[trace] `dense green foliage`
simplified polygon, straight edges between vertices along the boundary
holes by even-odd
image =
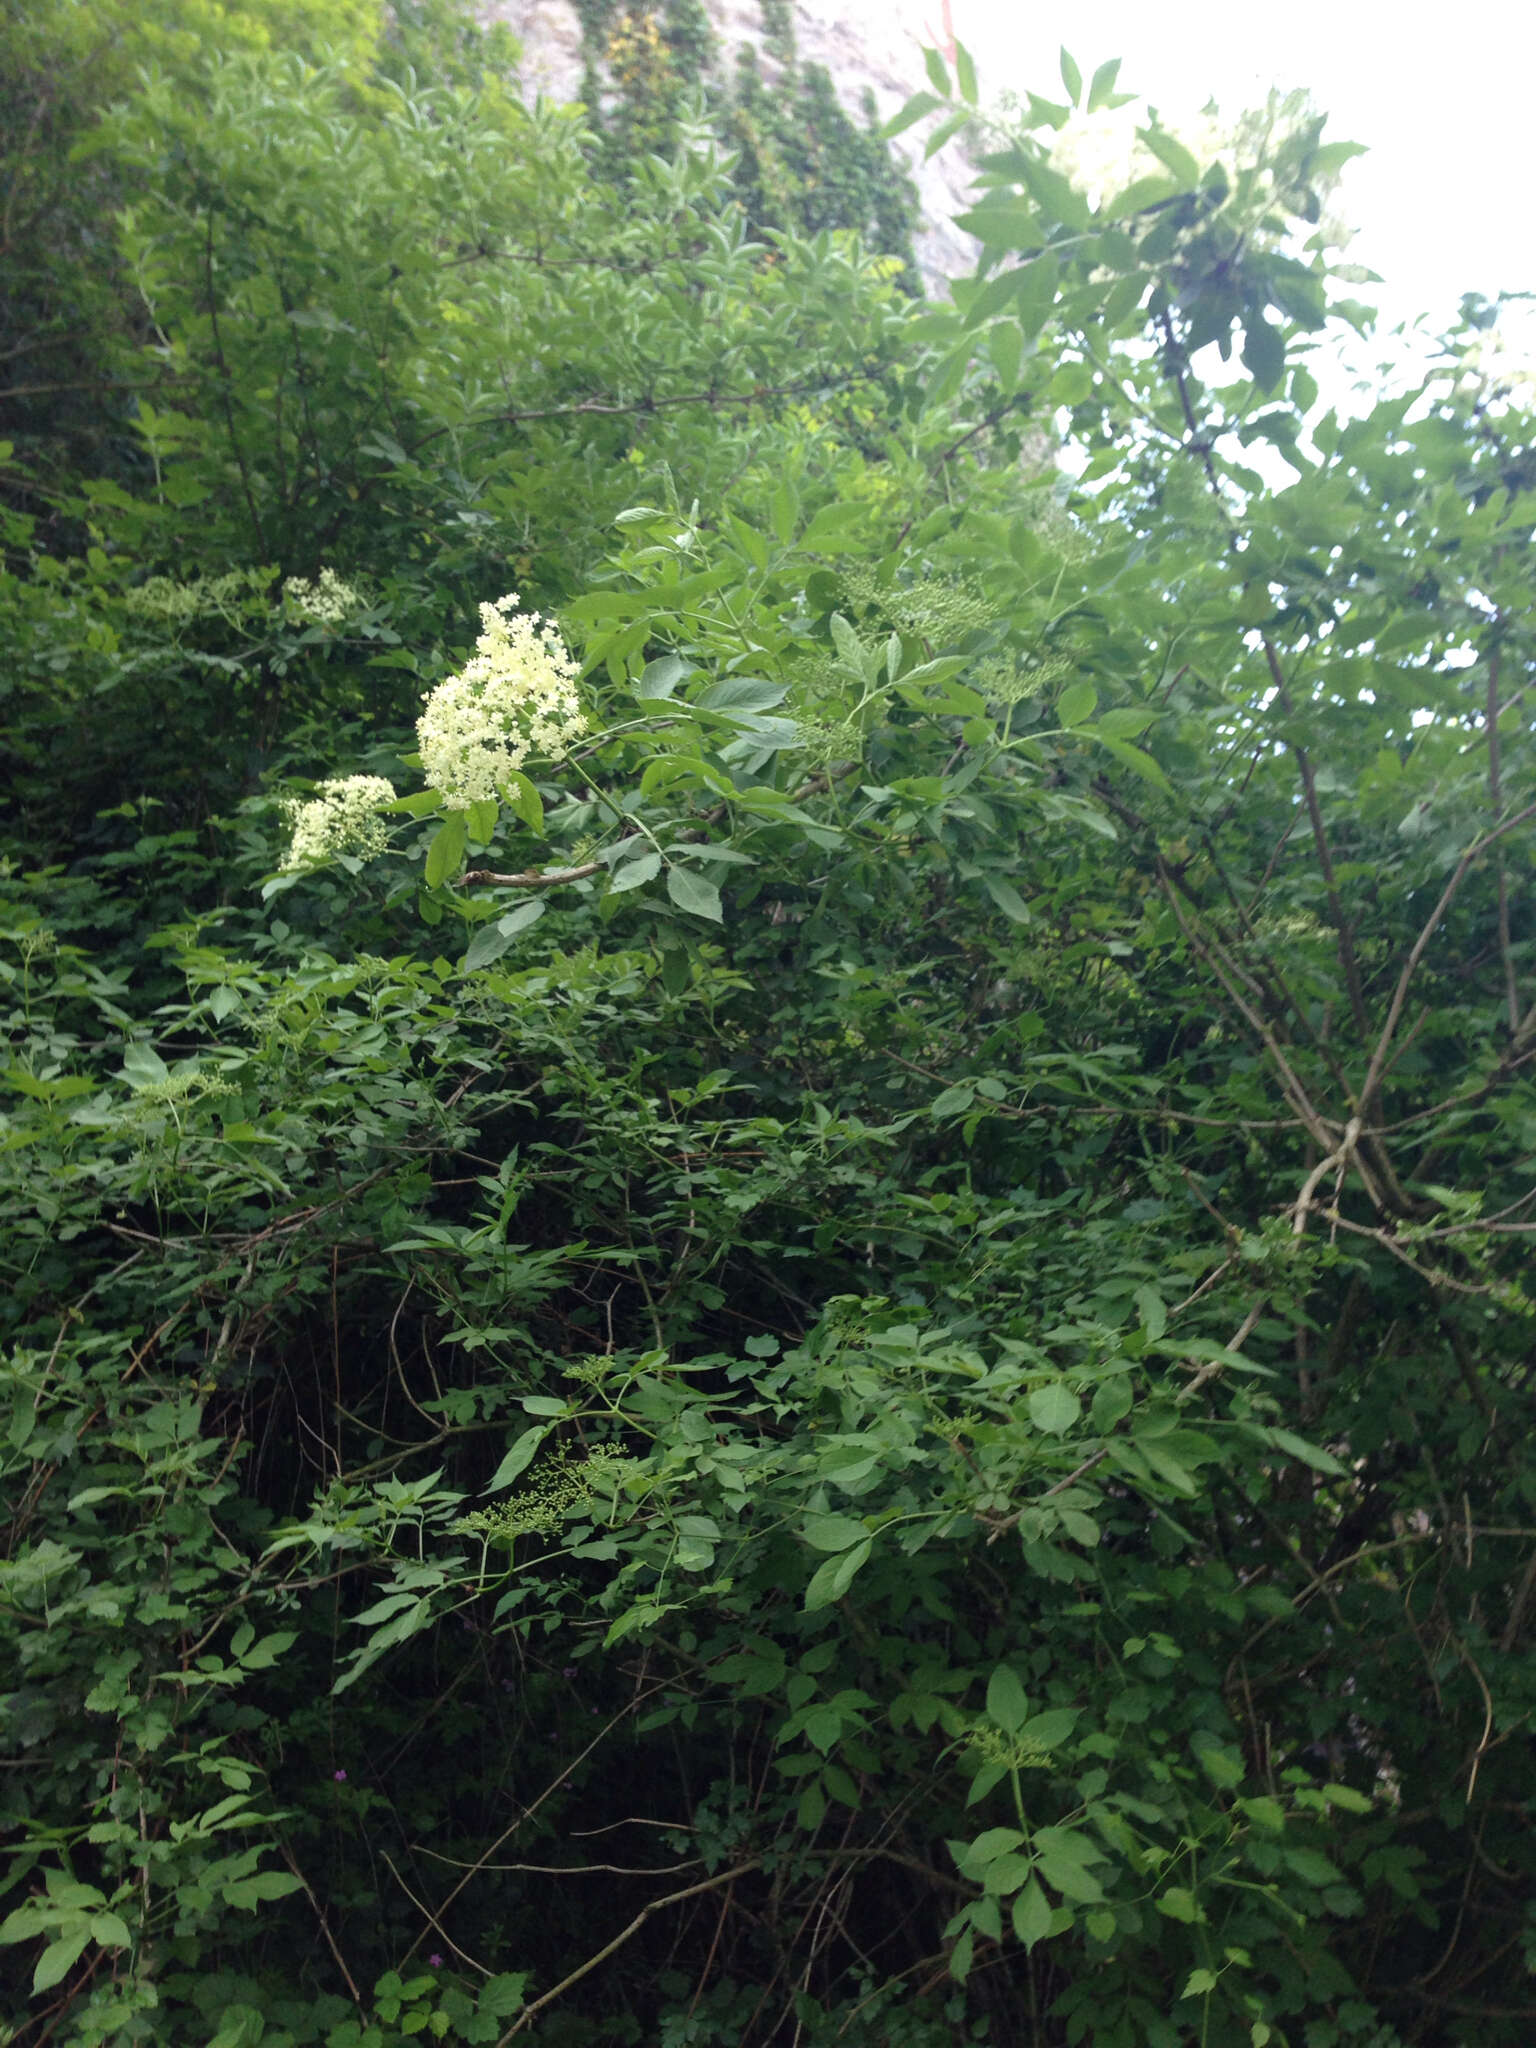
[[[854,234],[751,215],[722,111],[685,110],[658,153],[596,141],[572,109],[525,110],[448,10],[324,55],[290,29],[114,81],[87,157],[113,207],[108,246],[56,232],[33,302],[86,321],[91,383],[65,417],[21,401],[4,468],[3,1336],[0,2033],[21,2048],[395,2048],[404,2041],[1046,2048],[1524,2048],[1536,2009],[1529,1730],[1536,1699],[1536,1471],[1527,1258],[1536,1164],[1531,411],[1494,354],[1495,309],[1473,303],[1433,375],[1346,420],[1318,402],[1331,330],[1364,322],[1319,221],[1344,151],[1295,105],[1202,140],[1121,124],[1134,183],[1098,189],[1120,106],[1112,67],[1027,110],[980,163],[978,275],[924,308]],[[477,608],[516,588],[578,652],[585,728],[471,802],[427,780],[412,721],[469,659]],[[354,771],[402,791],[326,857],[301,822]],[[962,51],[908,113],[970,121],[975,84]],[[6,77],[45,77],[49,44],[12,39]],[[1029,463],[1041,421],[1065,438],[1063,471]]]

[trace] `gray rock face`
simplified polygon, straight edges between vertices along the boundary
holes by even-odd
[[[846,105],[856,112],[864,88],[872,90],[881,118],[886,120],[925,82],[921,48],[940,40],[937,4],[926,6],[919,0],[797,0],[793,11],[800,61],[825,66]],[[909,134],[897,143],[919,190],[923,218],[913,240],[929,292],[943,292],[948,280],[972,269],[978,244],[953,224],[953,216],[967,207],[970,169],[962,150],[952,143],[924,164],[920,144]],[[481,0],[481,17],[506,23],[522,44],[524,91],[563,100],[579,96],[582,72],[580,23],[570,0]],[[720,69],[728,77],[735,51],[745,42],[762,51],[763,37],[757,0],[705,0],[718,39]],[[763,55],[763,72],[770,83],[777,73],[772,59]]]

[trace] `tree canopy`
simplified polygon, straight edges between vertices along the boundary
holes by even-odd
[[[981,262],[943,304],[917,298],[866,202],[764,203],[743,93],[525,107],[503,46],[453,11],[163,8],[56,8],[3,31],[13,193],[0,615],[5,633],[3,1292],[3,2023],[17,2048],[394,2048],[408,2040],[755,2047],[1524,2048],[1535,2009],[1530,1720],[1536,1689],[1536,1509],[1528,1243],[1536,1222],[1532,380],[1498,351],[1498,307],[1471,298],[1430,369],[1344,400],[1334,341],[1372,324],[1329,207],[1350,150],[1304,99],[1176,126],[1062,53],[1062,94],[988,115],[960,49],[891,127],[971,136]],[[695,15],[591,10],[607,65],[662,63]]]

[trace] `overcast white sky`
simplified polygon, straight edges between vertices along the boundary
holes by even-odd
[[[1168,109],[1195,109],[1214,97],[1226,111],[1262,100],[1270,88],[1306,86],[1329,117],[1328,138],[1367,143],[1372,153],[1347,167],[1337,209],[1359,232],[1349,257],[1383,274],[1384,286],[1359,290],[1391,322],[1424,312],[1449,325],[1462,292],[1536,291],[1536,7],[1531,0],[1458,0],[1433,6],[1366,4],[1366,0],[1175,0],[1162,7],[1138,0],[1081,0],[1071,9],[1019,6],[1007,0],[951,0],[955,32],[977,58],[984,97],[1005,86],[1062,97],[1057,54],[1063,36],[1085,75],[1110,56],[1124,59],[1119,84]],[[936,41],[943,0],[931,0]]]

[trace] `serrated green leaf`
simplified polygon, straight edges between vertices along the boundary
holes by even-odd
[[[1017,281],[1013,297],[1014,309],[1025,338],[1032,340],[1042,331],[1055,305],[1060,279],[1060,265],[1055,255],[1047,252],[1022,265],[1010,275]]]
[[[829,620],[829,629],[834,646],[840,659],[857,673],[863,674],[865,662],[864,650],[852,625],[841,613],[833,612]]]
[[[1050,1435],[1063,1435],[1076,1424],[1081,1414],[1081,1402],[1077,1394],[1062,1382],[1056,1381],[1030,1389],[1027,1400],[1030,1419],[1036,1428]]]
[[[532,1461],[548,1434],[547,1425],[538,1424],[522,1432],[503,1457],[491,1479],[482,1490],[487,1494],[495,1493],[508,1485],[524,1471]]]
[[[1023,1741],[1045,1751],[1052,1751],[1069,1739],[1079,1718],[1080,1710],[1074,1707],[1059,1707],[1046,1710],[1028,1719],[1018,1732]]]
[[[859,503],[833,503],[819,508],[800,537],[799,546],[809,551],[840,552],[853,546],[852,532],[866,522],[867,509]]]
[[[88,1929],[81,1929],[53,1941],[45,1948],[36,1965],[32,1982],[32,1990],[35,1995],[51,1989],[63,1980],[85,1949],[91,1938]]]
[[[1116,738],[1098,726],[1083,726],[1084,735],[1091,738],[1121,764],[1165,792],[1172,793],[1172,787],[1163,769],[1153,756],[1123,740]]]
[[[142,1042],[132,1042],[124,1048],[122,1074],[129,1087],[135,1091],[164,1083],[169,1077],[169,1068],[151,1046]]]
[[[493,922],[482,927],[475,935],[465,953],[462,965],[465,972],[472,972],[494,963],[508,950],[512,940]]]
[[[731,676],[713,685],[696,700],[693,708],[722,714],[729,713],[745,716],[770,710],[781,704],[788,693],[788,686],[753,677]]]
[[[839,1514],[815,1514],[807,1516],[801,1532],[806,1542],[814,1548],[825,1552],[841,1552],[864,1540],[869,1535],[865,1523],[853,1517]]]
[[[1367,1813],[1374,1810],[1375,1803],[1368,1795],[1342,1783],[1330,1782],[1321,1787],[1323,1795],[1328,1804],[1353,1813]]]
[[[1038,1869],[1043,1879],[1066,1898],[1081,1904],[1099,1904],[1104,1898],[1102,1887],[1092,1873],[1091,1866],[1104,1860],[1104,1852],[1094,1840],[1080,1830],[1066,1827],[1045,1827],[1036,1830],[1034,1838]]]
[[[1122,60],[1116,57],[1098,66],[1093,75],[1090,84],[1086,107],[1087,112],[1094,112],[1106,105],[1113,95]]]
[[[1173,1887],[1157,1896],[1153,1902],[1157,1910],[1165,1916],[1185,1924],[1193,1924],[1201,1917],[1200,1910],[1192,1892],[1183,1887]]]
[[[1027,925],[1033,923],[1033,916],[1024,900],[1012,884],[1003,877],[985,873],[982,878],[984,887],[994,904],[1012,921],[1021,925]]]
[[[719,889],[695,869],[674,864],[667,870],[667,892],[674,904],[683,911],[718,922],[724,922]]]
[[[502,1974],[491,1978],[480,1988],[476,2006],[477,2012],[499,2020],[515,2017],[524,2004],[528,1972]]]
[[[1285,1824],[1285,1813],[1278,1800],[1268,1796],[1259,1796],[1238,1801],[1241,1811],[1258,1827],[1267,1833],[1278,1834],[1283,1832]]]
[[[1138,131],[1141,140],[1163,162],[1186,189],[1193,190],[1200,185],[1201,169],[1197,160],[1177,138],[1154,125]]]
[[[537,836],[542,837],[544,833],[544,815],[542,801],[536,788],[526,775],[513,770],[507,777],[504,792],[509,808]]]
[[[1347,1476],[1347,1468],[1334,1455],[1286,1429],[1274,1427],[1267,1431],[1267,1439],[1275,1448],[1283,1450],[1298,1461],[1327,1476],[1340,1477]]]
[[[1167,1309],[1161,1295],[1148,1285],[1136,1288],[1134,1298],[1139,1318],[1149,1338],[1154,1342],[1163,1336],[1167,1323]]]
[[[240,1910],[254,1910],[259,1904],[286,1896],[302,1888],[301,1879],[284,1872],[259,1871],[250,1876],[219,1887],[219,1896],[228,1904]]]
[[[467,950],[463,964],[465,971],[472,971],[489,964],[503,956],[516,936],[529,928],[545,914],[548,902],[541,896],[533,896],[489,925],[481,928]]]
[[[969,125],[972,118],[968,110],[961,108],[945,120],[929,137],[924,148],[924,160],[928,161]]]
[[[1260,390],[1270,391],[1279,383],[1285,368],[1285,346],[1281,330],[1262,318],[1252,315],[1245,323],[1242,362]]]
[[[663,702],[670,700],[680,683],[692,673],[692,664],[675,654],[670,654],[652,660],[646,664],[635,685],[635,694],[644,701]]]
[[[818,1569],[808,1584],[804,1600],[804,1611],[813,1612],[832,1604],[842,1597],[871,1554],[872,1544],[868,1537],[849,1549],[828,1558]]]
[[[1015,1897],[1011,1911],[1012,1926],[1016,1937],[1029,1951],[1049,1934],[1053,1916],[1049,1902],[1038,1881],[1032,1878]]]
[[[928,114],[945,104],[944,99],[926,91],[920,91],[909,98],[880,132],[884,140],[894,139]]]
[[[625,862],[614,871],[608,886],[608,895],[614,895],[638,888],[653,880],[661,872],[662,860],[660,853],[653,850]]]
[[[1109,709],[1095,722],[1098,733],[1122,739],[1134,738],[1155,722],[1158,714],[1148,707],[1127,706]]]
[[[465,811],[458,810],[449,813],[432,838],[427,851],[424,879],[429,888],[439,888],[460,868],[467,839],[467,819]]]
[[[1028,1699],[1021,1681],[1011,1667],[1001,1664],[994,1670],[988,1683],[986,1705],[987,1717],[1006,1734],[1013,1736],[1021,1728],[1029,1713]]]
[[[1092,715],[1097,703],[1097,693],[1094,685],[1084,679],[1068,685],[1062,692],[1056,704],[1056,714],[1063,727],[1071,728],[1084,724]]]
[[[996,323],[987,334],[987,347],[1003,390],[1010,393],[1017,389],[1024,350],[1024,334],[1016,320],[1004,320]]]

